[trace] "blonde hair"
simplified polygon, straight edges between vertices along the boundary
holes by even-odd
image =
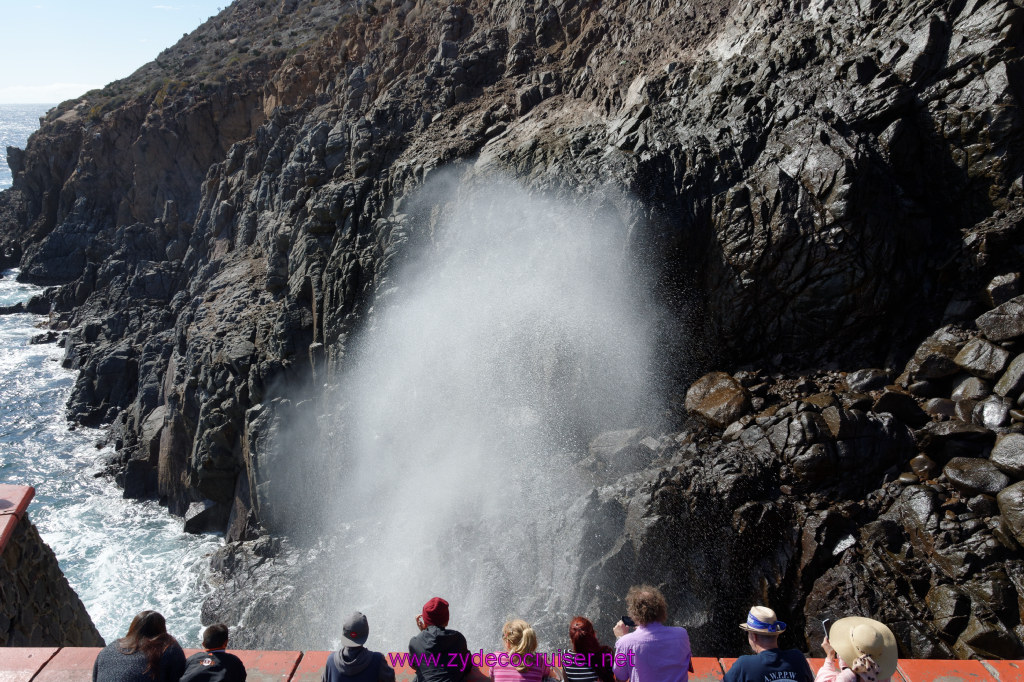
[[[502,631],[503,639],[509,647],[509,653],[523,655],[535,652],[538,646],[538,641],[535,633],[528,623],[520,619],[516,619],[505,622]],[[528,665],[523,664],[515,668],[521,673],[527,671]]]

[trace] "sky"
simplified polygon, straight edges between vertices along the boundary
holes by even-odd
[[[228,4],[231,0],[0,0],[0,23],[4,28],[0,49],[0,103],[59,103],[129,75]]]

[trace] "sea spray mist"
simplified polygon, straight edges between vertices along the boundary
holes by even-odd
[[[316,592],[322,613],[294,615],[304,629],[319,630],[329,643],[344,618],[356,608],[369,615],[373,645],[401,650],[416,630],[413,619],[426,599],[440,594],[452,603],[452,624],[481,646],[498,646],[501,624],[510,614],[554,624],[567,614],[553,613],[561,597],[550,593],[552,558],[564,551],[554,533],[556,521],[589,484],[580,462],[587,456],[587,444],[599,431],[636,425],[657,409],[649,369],[652,311],[645,297],[644,275],[630,259],[627,225],[596,196],[561,201],[529,192],[508,179],[464,187],[443,174],[407,202],[402,220],[408,235],[401,262],[383,277],[359,335],[348,343],[345,365],[325,398],[323,429],[316,448],[295,447],[287,458],[289,489],[279,489],[282,530],[298,534],[311,529],[334,549],[305,570],[303,590]],[[309,442],[308,424],[282,436],[281,444]]]

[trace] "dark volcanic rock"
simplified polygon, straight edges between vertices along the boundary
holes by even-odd
[[[933,460],[926,455],[922,454],[915,457],[910,461],[910,465],[914,473],[923,481],[936,477],[943,469]]]
[[[644,469],[650,464],[655,451],[645,443],[641,441],[639,428],[619,431],[602,433],[591,442],[588,449],[590,457],[601,472],[619,475],[636,472]]]
[[[998,380],[993,390],[998,395],[1007,397],[1016,398],[1024,391],[1024,353],[1015,357],[1010,363],[1006,370]]]
[[[948,478],[952,485],[966,497],[970,497],[979,494],[995,495],[1010,483],[1010,479],[1004,474],[990,460],[958,457],[950,460],[943,470],[944,475]]]
[[[986,292],[990,304],[994,307],[996,307],[1021,294],[1021,274],[1017,272],[996,276],[990,281],[986,287]]]
[[[932,588],[928,593],[925,600],[932,617],[933,624],[949,639],[955,639],[965,628],[968,622],[970,613],[970,599],[959,590],[949,584],[941,584]]]
[[[960,399],[955,404],[955,414],[956,418],[965,423],[973,423],[974,409],[977,407],[978,401],[973,399]]]
[[[1018,296],[1000,305],[994,309],[980,316],[976,320],[977,327],[989,340],[997,342],[1015,338],[1024,335],[1024,296]]]
[[[1024,479],[1024,434],[1010,433],[999,437],[990,455],[989,459],[998,469],[1016,480]]]
[[[957,420],[930,423],[916,433],[918,443],[922,450],[938,461],[946,462],[953,458],[962,456],[973,457],[981,456],[993,443],[995,435],[991,430],[978,425],[970,424]]]
[[[185,516],[185,531],[191,533],[219,532],[225,528],[231,511],[227,505],[209,500],[203,502],[198,502],[191,505]]]
[[[990,397],[978,402],[973,411],[972,416],[973,421],[976,423],[993,430],[1006,425],[1010,419],[1009,413],[1012,406],[1010,402],[997,396],[990,396]]]
[[[997,500],[1000,512],[1014,538],[1022,545],[1024,545],[1024,482],[1019,482],[1003,489],[997,496]]]
[[[927,414],[934,417],[947,418],[953,417],[956,413],[955,404],[952,400],[941,398],[932,398],[925,403],[924,409]]]
[[[903,422],[916,428],[922,426],[929,421],[928,416],[912,396],[904,392],[887,390],[875,401],[873,408],[874,412],[887,412],[892,414]]]
[[[849,391],[856,393],[863,393],[884,388],[891,380],[892,374],[888,370],[878,369],[864,369],[849,373],[845,378],[845,383]]]
[[[994,379],[999,376],[1009,363],[1010,352],[982,339],[973,339],[964,346],[954,359],[955,363],[965,370],[977,376],[988,379]]]
[[[971,376],[957,382],[952,393],[951,397],[953,401],[968,400],[979,400],[988,396],[992,393],[991,385],[983,379]]]
[[[920,344],[905,369],[905,374],[914,379],[938,379],[950,376],[957,373],[960,369],[955,360],[966,339],[966,335],[957,328],[953,327],[944,327],[933,334]]]
[[[689,412],[702,418],[715,428],[723,428],[751,410],[748,394],[742,386],[728,374],[721,372],[714,372],[706,375],[693,384],[686,394],[685,407]]]

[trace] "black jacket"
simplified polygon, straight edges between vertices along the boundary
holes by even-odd
[[[388,664],[383,653],[371,651],[361,646],[340,648],[328,657],[320,682],[395,682],[396,676],[394,671]]]
[[[411,655],[421,655],[425,654],[436,655],[438,665],[430,665],[421,661],[418,666],[410,659],[410,666],[416,670],[416,682],[459,682],[465,678],[472,665],[466,639],[462,634],[454,630],[440,628],[434,625],[430,625],[410,640],[409,649]],[[451,654],[458,654],[454,658]]]
[[[205,651],[194,654],[187,659],[185,672],[181,678],[182,682],[246,682],[246,670],[241,660],[236,656],[221,650]]]

